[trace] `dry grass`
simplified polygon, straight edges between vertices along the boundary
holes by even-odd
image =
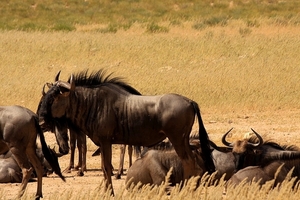
[[[104,68],[109,72],[115,72],[115,76],[121,76],[144,94],[152,95],[173,92],[182,94],[196,100],[203,109],[211,108],[234,109],[246,108],[250,110],[269,109],[273,110],[285,108],[291,109],[300,107],[299,98],[299,77],[297,73],[300,62],[298,58],[300,51],[296,44],[300,43],[299,30],[293,27],[277,26],[255,28],[249,36],[243,36],[239,34],[238,21],[226,27],[209,28],[202,32],[198,32],[192,29],[175,29],[167,34],[145,34],[134,30],[112,34],[101,34],[93,32],[47,33],[35,32],[31,33],[21,32],[1,32],[0,50],[1,60],[0,91],[2,95],[0,105],[19,104],[35,110],[41,94],[42,87],[45,82],[51,82],[58,71],[62,69],[62,79],[66,79],[70,74],[87,68],[93,70]]]
[[[63,33],[59,32],[20,32],[16,31],[0,32],[0,57],[1,61],[0,88],[1,97],[0,105],[7,105],[18,104],[29,108],[35,111],[41,95],[41,91],[44,83],[53,81],[54,77],[58,71],[62,70],[61,78],[66,79],[70,74],[85,69],[96,70],[100,68],[106,68],[109,73],[114,71],[116,76],[122,76],[128,82],[144,94],[152,95],[173,92],[184,95],[198,102],[201,107],[207,129],[212,133],[211,138],[218,140],[220,133],[224,133],[228,126],[233,126],[243,127],[236,132],[247,132],[254,121],[258,127],[264,121],[264,130],[268,130],[271,136],[276,132],[284,132],[286,140],[298,144],[297,138],[293,138],[299,129],[300,87],[299,67],[300,63],[298,57],[300,50],[298,46],[300,29],[292,26],[268,25],[251,28],[251,32],[242,31],[243,23],[237,20],[232,22],[225,27],[216,27],[198,31],[185,24],[170,29],[169,33],[153,34],[147,34],[138,26],[133,26],[130,30],[118,32],[114,34],[100,34],[88,26],[78,27],[76,32]],[[129,192],[121,188],[114,199],[187,199],[191,198],[212,199],[238,199],[242,198],[253,199],[272,199],[296,199],[299,195],[299,191],[291,191],[291,183],[286,183],[279,189],[268,191],[268,184],[260,191],[256,185],[228,189],[227,196],[222,196],[223,184],[209,188],[203,185],[192,192],[194,184],[192,183],[180,191],[175,187],[170,196],[166,196],[161,192],[165,187],[153,188],[146,187],[141,191]],[[94,199],[98,198],[113,199],[104,192],[101,185],[75,194],[70,188],[58,192],[50,198],[69,199]],[[1,200],[7,193],[0,189]],[[32,199],[32,192],[23,199]],[[89,148],[94,148],[93,144],[89,144]],[[281,116],[288,111],[284,118]]]

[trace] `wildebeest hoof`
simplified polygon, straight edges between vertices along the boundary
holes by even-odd
[[[82,172],[81,170],[77,172],[77,176],[84,176],[83,170]]]
[[[121,174],[116,174],[115,177],[115,179],[121,179]]]
[[[35,200],[41,200],[39,199],[44,197],[42,195],[36,195]]]

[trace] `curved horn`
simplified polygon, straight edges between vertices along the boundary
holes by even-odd
[[[226,141],[226,136],[230,133],[233,128],[231,128],[228,132],[223,135],[222,139],[222,143],[226,146],[231,147],[232,145],[233,144]]]
[[[71,85],[69,83],[65,82],[59,81],[57,85],[57,86],[65,88],[69,90],[71,89]]]
[[[261,136],[254,130],[251,128],[251,129],[255,135],[256,135],[259,140],[259,142],[255,144],[253,143],[248,142],[248,144],[252,146],[258,148],[256,147],[260,147],[263,143],[263,140]]]
[[[73,79],[73,74],[71,74],[70,81],[70,87],[71,85],[70,90],[73,91],[75,90],[75,81]]]
[[[55,78],[55,82],[57,82],[59,79],[59,75],[60,77],[61,69],[57,74]]]
[[[45,83],[42,90],[42,94],[43,96],[46,95],[45,90],[45,85],[46,85]]]

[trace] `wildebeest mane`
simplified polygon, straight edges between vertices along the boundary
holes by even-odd
[[[298,146],[294,145],[288,145],[286,144],[282,145],[275,142],[271,140],[268,140],[264,141],[264,144],[267,145],[272,146],[270,147],[276,148],[280,150],[293,151],[300,151],[300,148]],[[256,143],[258,142],[258,138],[256,136],[252,136],[247,140],[252,143]]]
[[[116,85],[122,88],[128,92],[137,95],[142,95],[134,88],[123,81],[123,78],[119,77],[112,77],[113,72],[107,75],[104,69],[100,69],[100,70],[89,73],[88,69],[77,73],[73,75],[73,81],[75,82],[75,86],[91,88],[97,88],[105,85],[110,86]],[[43,117],[45,122],[47,122],[47,127],[43,127],[43,131],[49,131],[54,132],[54,127],[67,121],[62,118],[60,119],[54,119],[51,115],[51,106],[54,100],[53,96],[55,96],[60,93],[60,89],[54,83],[52,88],[42,98],[38,107],[39,115]],[[70,75],[68,82],[72,79]],[[47,105],[43,104],[47,101]],[[43,109],[39,108],[43,107]]]
[[[100,69],[100,70],[89,73],[89,70],[85,70],[73,75],[73,82],[74,80],[76,86],[79,86],[91,88],[96,88],[104,85],[113,84],[120,86],[128,92],[132,94],[141,95],[138,91],[123,81],[123,78],[119,77],[112,77],[113,73],[106,75],[106,73],[104,69]],[[70,82],[71,76],[70,76],[68,81]]]
[[[274,148],[282,151],[286,151],[285,154],[276,154],[269,153],[269,155],[264,155],[264,161],[261,165],[265,166],[271,162],[275,161],[276,160],[281,160],[285,162],[286,163],[290,163],[291,166],[294,162],[295,163],[300,167],[299,160],[300,154],[300,148],[294,145],[281,145],[273,141],[269,140],[265,141],[264,140],[264,145],[267,145]],[[253,136],[248,139],[249,142],[254,143],[258,142],[258,138],[255,136]],[[295,159],[298,160],[298,161],[295,161]]]
[[[275,142],[270,140],[267,140],[263,142],[264,145],[268,145],[274,148],[281,150],[285,150],[284,147]],[[259,141],[259,140],[256,136],[252,136],[246,140],[248,140],[248,142],[253,143],[258,143]]]

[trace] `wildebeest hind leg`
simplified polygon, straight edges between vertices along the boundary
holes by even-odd
[[[104,142],[100,145],[101,151],[101,156],[103,164],[103,169],[104,177],[106,181],[106,189],[111,189],[112,196],[113,194],[114,196],[114,192],[113,188],[111,175],[112,171],[111,163],[112,157],[112,145],[107,141],[102,141]],[[112,188],[109,188],[110,187]]]
[[[174,147],[179,157],[181,158],[183,167],[183,176],[184,180],[186,180],[196,175],[195,164],[195,160],[191,158],[192,154],[192,153],[190,149],[182,148],[182,145],[180,149],[179,147],[174,145]],[[201,174],[196,174],[199,175],[203,175]]]
[[[20,198],[22,197],[24,193],[29,180],[31,177],[31,175],[33,170],[30,166],[27,156],[25,154],[25,150],[20,150],[14,147],[13,147],[9,149],[13,154],[19,166],[22,170],[22,174],[23,174],[22,180],[21,187],[18,193],[18,197]]]
[[[37,185],[36,199],[42,198],[43,197],[42,192],[42,184],[43,168],[41,163],[36,154],[35,148],[33,147],[27,149],[26,153],[30,161],[34,168],[37,175],[38,187]]]

